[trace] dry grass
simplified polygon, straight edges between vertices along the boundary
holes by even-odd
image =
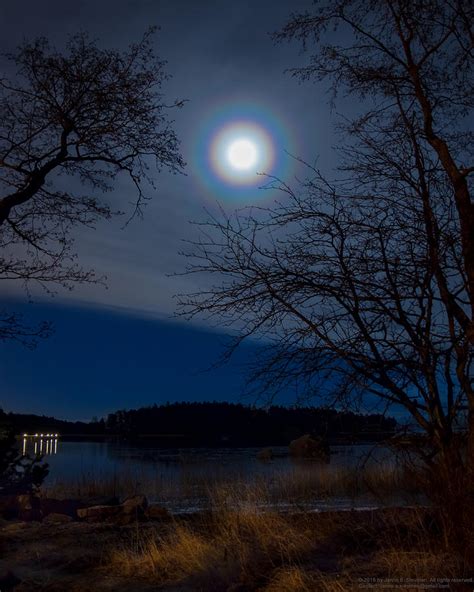
[[[124,497],[137,494],[146,494],[151,500],[178,508],[188,506],[210,509],[222,503],[224,493],[232,507],[243,497],[251,500],[258,500],[260,504],[280,508],[284,506],[300,507],[304,510],[318,502],[329,501],[337,497],[355,501],[362,498],[378,503],[390,502],[396,496],[409,496],[416,492],[416,482],[408,472],[398,466],[379,464],[363,468],[325,465],[308,462],[303,462],[283,471],[269,469],[265,474],[244,473],[230,476],[226,473],[205,467],[201,473],[183,466],[173,478],[158,471],[154,474],[123,471],[113,476],[85,474],[60,483],[46,481],[43,487],[43,495],[50,497],[71,497],[78,498],[108,496]]]
[[[270,582],[263,588],[262,592],[313,592],[318,584],[317,583],[317,578],[300,567],[289,567],[276,570]]]
[[[332,467],[328,465],[314,465],[308,464],[291,471],[249,481],[232,481],[225,483],[213,483],[209,485],[206,494],[211,503],[225,492],[232,505],[242,498],[257,499],[262,503],[269,505],[285,504],[304,507],[315,500],[329,500],[342,497],[354,500],[363,497],[369,497],[374,501],[383,503],[396,495],[409,495],[416,492],[416,484],[402,468],[380,465],[363,469],[352,467]]]
[[[118,574],[125,580],[139,574],[150,586],[200,592],[347,592],[364,588],[367,578],[378,578],[387,590],[390,581],[401,583],[395,589],[409,591],[418,590],[432,578],[469,578],[469,573],[455,552],[448,548],[441,521],[424,508],[387,509],[370,512],[307,512],[309,506],[343,496],[355,501],[369,498],[380,505],[404,491],[407,495],[417,493],[419,481],[413,473],[398,466],[382,464],[367,466],[363,469],[301,462],[285,472],[270,471],[251,478],[240,474],[231,479],[224,473],[199,473],[183,467],[179,479],[169,480],[160,475],[150,481],[123,473],[112,481],[82,479],[77,484],[76,495],[123,495],[129,493],[147,493],[153,500],[200,500],[206,512],[193,516],[177,518],[158,532],[143,534],[139,528],[131,539],[112,547],[103,567],[104,572]]]
[[[176,520],[162,536],[135,540],[132,544],[112,551],[106,568],[121,572],[127,577],[139,572],[158,586],[181,585],[185,589],[210,592],[225,592],[229,590],[271,592],[347,592],[361,588],[362,578],[381,578],[382,582],[389,578],[407,582],[403,590],[420,589],[408,583],[433,578],[460,578],[465,572],[460,561],[444,547],[425,510],[404,509],[368,512],[343,512],[283,515],[273,512],[261,512],[247,500],[232,510],[227,500],[212,513],[185,520]]]
[[[470,574],[455,553],[446,548],[436,516],[426,509],[403,508],[368,511],[282,514],[272,511],[262,511],[256,499],[254,505],[248,498],[233,508],[226,497],[238,498],[238,491],[219,492],[225,503],[219,505],[216,497],[213,512],[179,517],[167,522],[143,522],[121,527],[77,522],[66,525],[27,524],[27,528],[17,528],[3,533],[6,554],[2,561],[25,579],[19,590],[39,589],[54,592],[69,590],[97,592],[149,592],[154,591],[181,592],[348,592],[363,589],[367,578],[379,578],[383,584],[395,579],[408,583],[388,590],[419,591],[421,586],[408,584],[438,578],[469,578]],[[472,585],[450,589],[464,591],[473,589]]]
[[[367,465],[364,469],[308,463],[297,464],[279,472],[268,465],[265,472],[254,476],[237,473],[231,480],[228,473],[193,470],[185,466],[173,480],[158,472],[155,477],[124,472],[110,480],[83,476],[62,488],[49,488],[48,495],[94,496],[145,493],[153,500],[202,500],[207,511],[187,516],[179,516],[167,523],[137,523],[135,528],[117,529],[112,535],[101,566],[91,566],[92,577],[120,583],[124,590],[155,590],[189,592],[344,592],[367,589],[418,591],[437,578],[446,581],[472,577],[466,553],[460,552],[449,537],[443,513],[425,508],[388,508],[371,511],[353,511],[309,512],[308,508],[344,495],[355,502],[370,495],[375,504],[393,500],[394,493],[419,491],[420,475],[390,464]],[[446,498],[454,512],[459,512],[458,497]],[[462,591],[474,589],[472,583],[449,589]]]
[[[369,565],[371,570],[385,574],[390,578],[401,579],[408,577],[418,580],[434,578],[453,578],[460,573],[461,566],[458,560],[451,554],[440,550],[436,553],[421,549],[406,550],[396,549],[386,549],[374,555]]]
[[[112,551],[110,560],[115,569],[119,569],[127,575],[135,573],[147,574],[159,584],[192,582],[193,589],[214,592],[225,590],[233,583],[244,583],[248,585],[267,580],[268,574],[283,566],[293,568],[313,547],[310,537],[282,516],[272,513],[263,514],[255,511],[233,512],[224,510],[213,515],[188,523],[176,522],[169,532],[162,537],[143,540],[128,547]]]
[[[132,575],[137,572],[151,574],[158,580],[170,582],[178,581],[191,573],[198,578],[202,574],[208,574],[211,566],[218,558],[218,550],[208,541],[203,537],[189,529],[182,526],[176,525],[172,532],[162,538],[150,538],[141,542],[135,550],[123,549],[113,552],[112,561],[118,563],[127,575]]]

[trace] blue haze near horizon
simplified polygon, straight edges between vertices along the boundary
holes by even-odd
[[[245,345],[230,363],[211,368],[220,359],[230,336],[189,324],[176,323],[172,320],[133,315],[126,311],[40,302],[29,304],[19,302],[3,301],[0,305],[21,312],[26,322],[52,321],[55,334],[39,342],[35,350],[29,350],[17,343],[0,343],[0,380],[1,384],[0,407],[7,411],[53,415],[59,418],[89,421],[94,416],[101,416],[121,408],[130,408],[176,401],[241,401],[245,384],[245,364],[256,352],[258,344]],[[293,401],[288,391],[279,401],[288,405]]]
[[[60,419],[90,421],[94,416],[105,417],[109,412],[171,402],[220,401],[256,405],[270,402],[263,397],[259,399],[247,389],[248,365],[252,363],[263,344],[255,340],[244,342],[226,363],[220,364],[221,357],[231,339],[230,335],[200,326],[180,323],[171,318],[159,318],[117,309],[40,301],[32,303],[0,299],[0,309],[13,310],[23,315],[24,321],[30,324],[48,321],[53,324],[54,332],[52,336],[39,342],[35,350],[30,350],[18,343],[0,342],[0,407],[7,411],[53,416]],[[321,406],[328,402],[323,392],[307,398],[295,388],[288,387],[280,391],[271,402],[277,405],[291,406],[298,404]],[[359,410],[364,413],[380,413],[384,408],[376,398],[366,396]],[[388,413],[399,421],[407,421],[406,411],[392,406]]]

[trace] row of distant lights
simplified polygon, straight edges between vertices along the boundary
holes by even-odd
[[[43,453],[43,446],[45,443],[45,448],[44,452],[46,455],[51,454],[56,454],[58,445],[58,433],[37,434],[39,433],[32,434],[24,433],[23,436],[23,455],[26,455],[27,451],[27,443],[29,438],[33,439],[34,445],[34,455],[40,454],[41,456]],[[39,443],[39,449],[37,448]]]
[[[28,435],[30,434],[24,433],[23,436],[24,438],[29,437],[42,437],[40,438],[47,437],[58,437],[58,434],[37,434],[39,433]]]

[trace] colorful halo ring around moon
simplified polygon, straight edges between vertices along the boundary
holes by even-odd
[[[203,122],[197,131],[193,149],[193,163],[196,174],[208,196],[213,199],[224,199],[235,202],[253,199],[261,200],[264,196],[264,191],[258,192],[259,187],[269,184],[269,176],[287,180],[293,160],[291,156],[294,147],[284,122],[269,110],[256,105],[237,103],[213,109]],[[239,168],[233,166],[229,158],[229,151],[237,142],[249,142],[255,149],[255,157],[250,165]]]

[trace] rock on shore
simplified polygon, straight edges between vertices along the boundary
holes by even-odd
[[[127,498],[120,503],[116,497],[91,498],[82,500],[42,498],[32,494],[15,496],[0,496],[0,518],[8,520],[15,519],[27,522],[35,521],[51,524],[65,524],[72,521],[99,522],[111,522],[119,524],[128,524],[135,521],[158,520],[169,518],[169,512],[158,504],[149,504],[147,498],[142,495],[137,495]]]
[[[321,438],[315,438],[308,434],[307,434],[292,441],[289,446],[290,455],[295,457],[304,458],[309,458],[319,460],[323,462],[329,462],[330,458],[330,451],[328,443]]]

